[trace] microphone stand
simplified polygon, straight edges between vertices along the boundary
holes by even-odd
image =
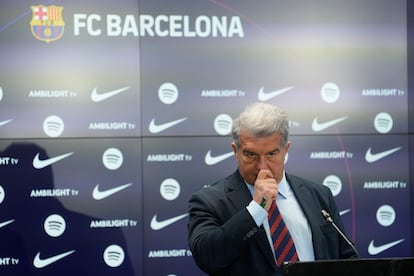
[[[335,223],[328,212],[322,209],[321,212],[326,221],[331,224],[340,235],[347,243],[351,248],[354,252],[359,259],[359,255],[357,250],[354,245],[345,235],[339,228]]]

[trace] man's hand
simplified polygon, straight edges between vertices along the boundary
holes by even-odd
[[[253,200],[260,204],[267,212],[270,208],[271,204],[276,198],[278,194],[278,185],[272,174],[270,170],[261,170],[258,174],[256,180],[254,184],[254,191]]]

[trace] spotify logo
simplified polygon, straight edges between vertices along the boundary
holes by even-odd
[[[5,197],[5,192],[2,186],[0,184],[0,204],[4,201]]]
[[[376,214],[376,218],[379,224],[386,227],[392,225],[394,222],[396,218],[396,214],[394,208],[389,205],[383,205],[379,208],[378,209]]]
[[[172,104],[177,100],[178,96],[178,90],[176,86],[172,83],[165,83],[161,85],[158,91],[158,95],[161,102],[165,104]]]
[[[53,138],[58,137],[63,133],[64,129],[64,124],[63,120],[59,117],[54,115],[51,115],[44,120],[43,125],[43,129],[46,135]]]
[[[49,236],[54,237],[58,237],[62,235],[65,231],[66,227],[66,223],[63,217],[57,214],[53,214],[49,216],[48,216],[44,222],[44,227],[45,231]]]
[[[106,264],[111,267],[118,267],[124,262],[125,256],[124,250],[118,245],[114,244],[109,246],[105,249],[103,256],[103,258]]]
[[[217,116],[214,121],[214,128],[216,132],[220,135],[227,135],[231,133],[232,125],[232,119],[229,115],[225,114],[221,114]]]
[[[339,177],[338,177],[334,175],[328,175],[323,181],[323,185],[328,187],[331,191],[334,197],[335,196],[336,196],[341,192],[342,188],[342,183]]]
[[[172,178],[168,178],[163,181],[160,186],[160,193],[163,198],[167,200],[175,200],[180,194],[180,184],[176,180]]]
[[[123,155],[121,151],[119,149],[115,148],[108,148],[104,153],[102,157],[102,161],[105,167],[110,170],[114,170],[118,169],[122,166],[123,162]]]
[[[392,130],[393,124],[393,120],[391,116],[388,113],[382,112],[378,114],[377,114],[374,120],[374,125],[376,130],[380,133],[387,133]]]
[[[338,86],[335,83],[329,82],[323,85],[321,89],[321,96],[324,101],[328,103],[335,103],[339,98],[340,94],[340,90]]]

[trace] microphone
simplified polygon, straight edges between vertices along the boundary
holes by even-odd
[[[351,248],[354,252],[359,259],[359,255],[357,250],[354,245],[345,235],[334,222],[331,216],[328,212],[323,209],[322,208],[321,212],[326,221],[331,224],[340,235],[346,242]]]

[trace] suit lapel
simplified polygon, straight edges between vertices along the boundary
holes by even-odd
[[[308,220],[312,218],[311,216],[312,212],[307,212],[315,207],[311,204],[312,200],[312,195],[305,186],[305,184],[301,181],[299,181],[294,178],[292,178],[287,175],[286,177],[295,195],[297,200],[302,208],[303,211]]]
[[[240,210],[246,207],[252,199],[250,192],[246,186],[238,171],[236,171],[231,177],[226,188],[226,192],[227,196],[229,199],[234,205],[237,210]]]
[[[319,250],[320,246],[315,246],[315,244],[319,243],[319,236],[314,234],[320,232],[320,217],[318,217],[314,214],[320,214],[321,210],[317,209],[317,205],[313,203],[318,201],[314,196],[309,190],[306,185],[303,181],[296,178],[290,177],[286,175],[288,181],[304,214],[307,219],[311,229],[312,234],[312,238],[314,245],[314,251],[315,257],[319,256],[320,254]]]
[[[251,194],[244,181],[237,170],[231,177],[226,190],[226,194],[229,199],[234,205],[238,211],[243,209],[249,204],[252,199]],[[255,245],[258,249],[265,257],[276,270],[276,265],[273,254],[271,250],[267,236],[263,226],[261,226],[256,239],[254,239]]]

